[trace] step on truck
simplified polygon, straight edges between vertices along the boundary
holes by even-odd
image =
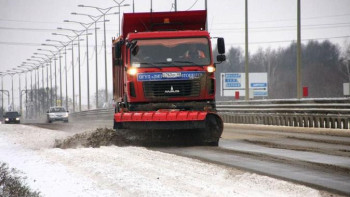
[[[215,70],[217,64],[226,60],[224,38],[216,38],[218,54],[214,61],[212,49],[210,34],[205,29],[207,13],[204,9],[199,11],[159,12],[143,13],[127,13],[123,14],[122,34],[112,41],[113,67],[113,92],[115,104],[114,128],[118,132],[125,135],[133,133],[141,139],[148,139],[143,136],[148,134],[152,137],[151,141],[156,139],[166,144],[166,139],[177,135],[176,139],[179,143],[184,142],[190,145],[217,145],[223,130],[223,121],[216,112],[215,97]],[[129,140],[136,139],[134,135]]]

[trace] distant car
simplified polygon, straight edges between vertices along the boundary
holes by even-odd
[[[20,116],[21,116],[18,112],[14,111],[10,112],[6,112],[3,118],[5,124],[14,123],[15,123],[19,124],[20,122]]]
[[[55,121],[62,121],[66,123],[68,123],[69,119],[69,112],[63,107],[57,106],[59,107],[50,107],[50,108],[47,112],[47,119],[48,123],[51,123]]]

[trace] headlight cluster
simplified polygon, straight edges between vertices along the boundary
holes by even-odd
[[[65,113],[64,117],[68,117],[68,113]]]
[[[18,121],[21,119],[18,117],[15,119]]]

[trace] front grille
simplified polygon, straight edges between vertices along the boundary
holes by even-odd
[[[194,96],[199,96],[200,92],[200,81],[198,80],[180,80],[178,81],[157,81],[143,82],[143,86],[144,94],[146,98],[165,97],[173,97]]]

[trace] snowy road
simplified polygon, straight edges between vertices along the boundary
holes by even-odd
[[[61,139],[72,134],[64,131],[53,130],[21,125],[0,125],[0,162],[8,163],[12,167],[22,171],[27,178],[28,185],[33,189],[41,192],[42,196],[323,196],[325,193],[308,187],[272,178],[204,162],[197,160],[137,147],[118,147],[114,146],[97,148],[61,149],[53,149],[54,139]]]

